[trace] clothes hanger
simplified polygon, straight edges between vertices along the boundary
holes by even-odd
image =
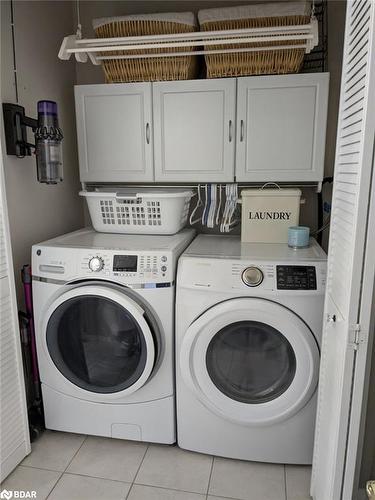
[[[196,205],[192,211],[190,216],[189,221],[190,225],[194,225],[198,223],[201,219],[200,217],[194,220],[193,219],[197,211],[203,204],[201,197],[201,186],[202,185],[198,184],[197,191],[197,201]]]

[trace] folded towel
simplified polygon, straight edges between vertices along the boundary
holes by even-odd
[[[311,5],[310,1],[296,1],[294,2],[284,2],[256,4],[242,6],[208,9],[200,10],[198,14],[199,25],[210,22],[251,18],[283,17],[286,16],[309,16],[311,13]]]
[[[92,22],[94,30],[104,25],[116,22],[131,21],[159,21],[170,22],[188,25],[193,26],[193,27],[197,25],[196,21],[195,16],[192,12],[178,12],[176,13],[166,13],[144,14],[136,14],[132,15],[102,18],[94,19]]]

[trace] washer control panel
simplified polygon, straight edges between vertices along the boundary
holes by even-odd
[[[316,270],[315,266],[284,265],[276,265],[277,277],[277,290],[317,290],[317,285]]]
[[[127,282],[140,283],[163,282],[170,281],[173,274],[173,267],[170,262],[171,256],[162,253],[158,254],[156,253],[150,254],[145,252],[139,253],[121,253],[115,250],[99,250],[95,252],[83,252],[81,259],[81,269],[85,274],[118,279],[123,279]]]
[[[138,265],[138,255],[113,255],[113,266],[112,270],[115,272],[125,273],[136,273]]]
[[[97,256],[95,257],[93,257],[89,260],[88,265],[89,269],[94,272],[97,272],[101,271],[104,267],[104,261],[101,257]]]

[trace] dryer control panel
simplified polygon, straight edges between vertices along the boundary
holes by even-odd
[[[324,293],[326,282],[326,261],[292,263],[287,261],[274,262],[255,260],[207,259],[209,258],[195,259],[191,258],[180,261],[179,272],[179,278],[180,286],[211,290],[224,291],[232,290],[244,292],[248,294],[281,294],[286,295],[299,294],[320,294]]]
[[[317,290],[317,283],[316,270],[315,266],[287,265],[276,265],[277,277],[277,290]]]

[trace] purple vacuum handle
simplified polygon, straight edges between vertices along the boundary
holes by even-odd
[[[29,319],[30,331],[30,341],[31,349],[32,365],[32,369],[33,379],[34,383],[39,383],[39,372],[37,359],[36,344],[34,324],[33,313],[32,288],[32,280],[31,265],[24,265],[21,272],[24,289],[26,312]]]
[[[32,276],[31,272],[30,265],[24,265],[21,271],[22,281],[25,284],[31,284],[32,280]]]

